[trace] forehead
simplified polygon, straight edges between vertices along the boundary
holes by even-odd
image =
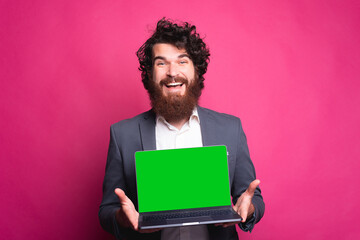
[[[156,57],[162,57],[168,59],[175,58],[179,58],[177,57],[182,56],[185,54],[187,55],[187,53],[185,49],[184,48],[180,48],[180,49],[175,46],[171,44],[165,43],[158,43],[153,46],[153,59]]]

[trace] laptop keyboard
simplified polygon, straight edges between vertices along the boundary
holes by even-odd
[[[144,216],[144,221],[163,220],[167,219],[184,218],[192,217],[211,216],[221,216],[225,215],[232,214],[232,211],[229,209],[220,209],[216,210],[202,210],[190,211],[174,213],[162,214],[148,216]]]

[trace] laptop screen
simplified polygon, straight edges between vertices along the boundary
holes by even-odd
[[[212,146],[210,147],[186,148],[180,149],[143,151],[135,153],[136,165],[136,173],[138,197],[139,212],[150,212],[196,208],[222,206],[231,205],[227,156],[226,146]]]

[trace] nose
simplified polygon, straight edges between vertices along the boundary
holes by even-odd
[[[168,76],[173,78],[178,76],[179,72],[179,70],[177,64],[173,63],[170,63],[168,67],[167,76],[168,74]]]

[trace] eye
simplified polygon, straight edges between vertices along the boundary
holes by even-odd
[[[157,62],[156,65],[159,66],[164,66],[166,64],[163,62]]]
[[[183,64],[187,64],[187,61],[186,60],[182,60],[178,63]]]

